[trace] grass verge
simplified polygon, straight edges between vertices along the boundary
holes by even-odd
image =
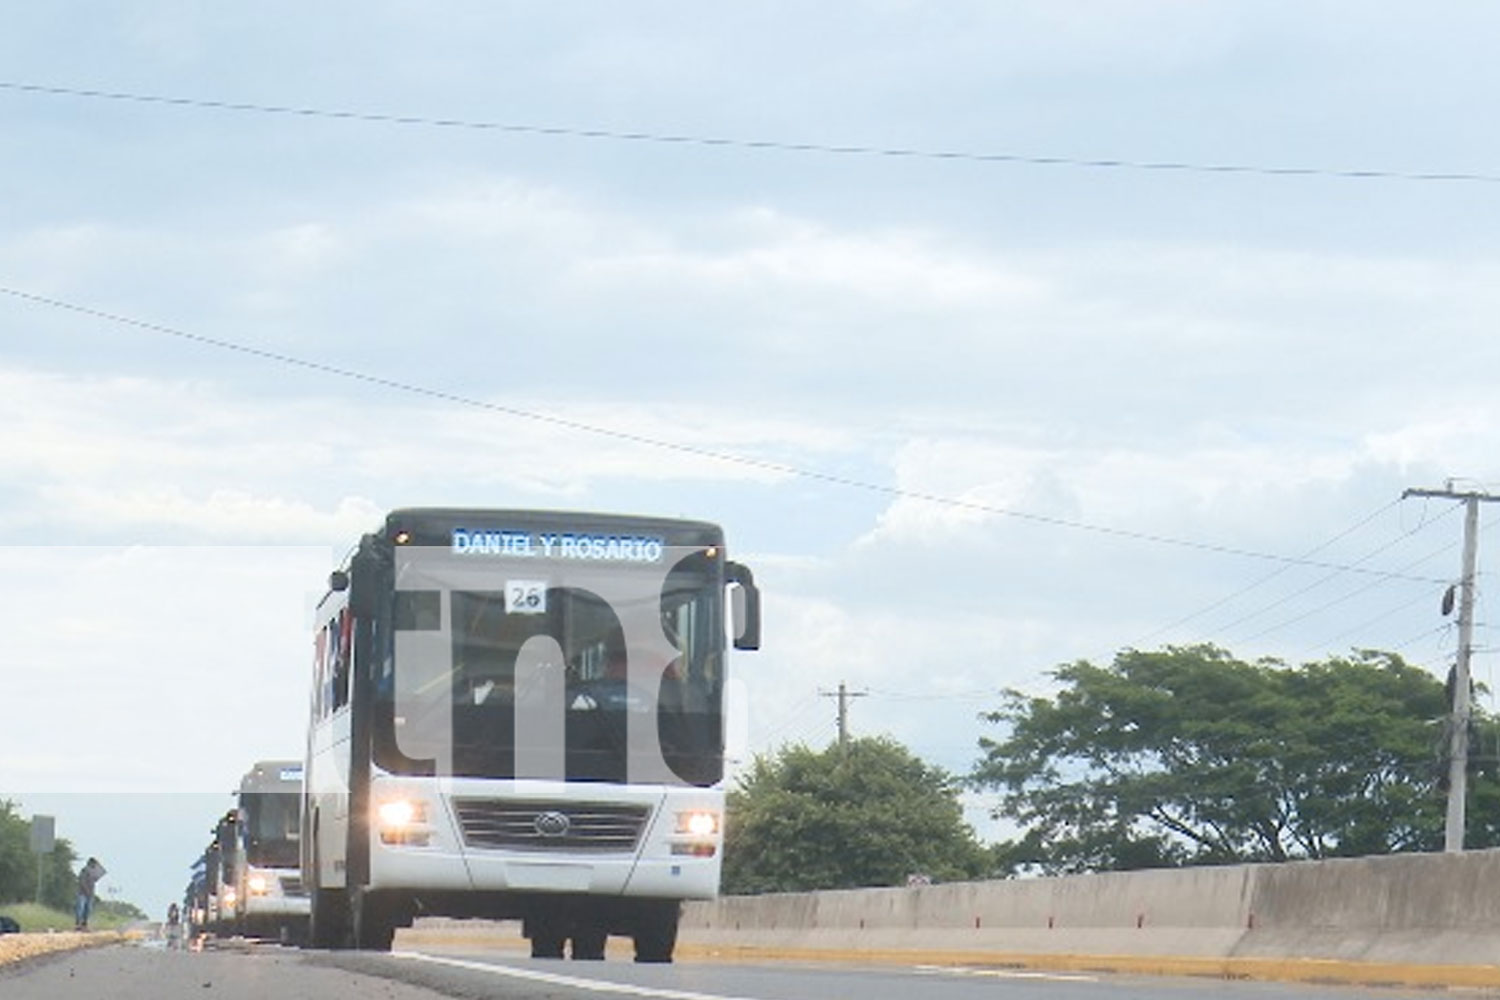
[[[74,928],[74,918],[72,914],[29,902],[0,904],[0,914],[17,920],[23,932],[35,933],[50,932],[72,932]],[[123,919],[96,912],[90,921],[90,930],[118,930],[125,924]]]

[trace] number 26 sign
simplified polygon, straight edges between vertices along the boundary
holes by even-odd
[[[505,609],[508,614],[545,614],[546,607],[547,582],[538,580],[508,580],[505,587]]]

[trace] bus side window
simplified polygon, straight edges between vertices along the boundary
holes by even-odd
[[[341,610],[337,624],[337,640],[334,648],[333,681],[333,703],[332,707],[334,711],[348,704],[350,692],[350,674],[353,620],[347,608]]]
[[[326,627],[318,630],[315,639],[312,692],[312,714],[315,721],[326,717],[328,700],[325,693],[326,679],[326,651],[327,633]]]

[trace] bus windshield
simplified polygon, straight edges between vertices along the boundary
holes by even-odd
[[[240,797],[240,808],[245,832],[247,861],[253,866],[276,868],[295,868],[299,863],[300,796],[295,792],[243,792]]]
[[[687,555],[665,574],[552,574],[531,581],[500,574],[486,581],[463,575],[445,581],[423,574],[418,587],[393,591],[385,662],[379,666],[374,724],[376,763],[392,773],[423,774],[440,765],[460,777],[509,778],[544,776],[527,769],[528,757],[555,761],[554,777],[572,781],[629,782],[639,773],[629,762],[637,748],[629,733],[655,720],[656,745],[673,781],[703,786],[722,778],[724,651],[722,567],[699,554]],[[438,766],[444,750],[412,737],[420,727],[451,744],[451,759]]]

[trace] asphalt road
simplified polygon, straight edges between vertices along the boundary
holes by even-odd
[[[306,952],[270,946],[229,946],[194,953],[125,945],[65,953],[0,968],[0,996],[7,1000],[422,1000],[500,998],[507,1000],[585,1000],[629,997],[656,1000],[1100,1000],[1433,1000],[1434,992],[1198,980],[1028,973],[1002,970],[832,966],[736,965],[684,962],[669,966],[638,966],[625,960],[600,963],[544,962],[505,953],[415,951],[392,954]]]

